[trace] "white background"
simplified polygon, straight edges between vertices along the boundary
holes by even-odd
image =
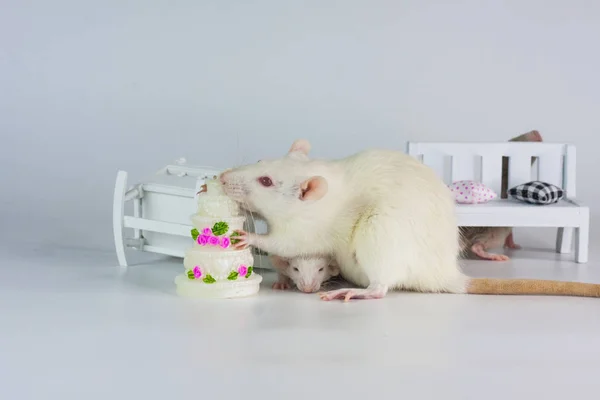
[[[592,0],[549,1],[244,1],[4,0],[0,2],[0,164],[2,235],[24,240],[42,239],[48,244],[111,250],[111,201],[116,170],[127,169],[135,182],[182,155],[197,163],[224,167],[283,154],[295,138],[305,137],[312,141],[315,157],[341,157],[368,147],[404,148],[406,140],[472,140],[501,141],[536,128],[548,142],[572,142],[578,146],[578,197],[591,205],[594,218],[599,215],[593,204],[600,194],[598,183],[598,134],[600,130],[600,2]]]
[[[370,0],[239,0],[0,0],[0,399],[131,399],[212,398],[341,399],[394,398],[409,399],[552,399],[593,398],[597,395],[600,325],[597,299],[523,296],[462,296],[389,292],[385,300],[343,304],[322,302],[314,296],[269,290],[276,276],[267,273],[259,296],[241,301],[194,302],[174,296],[173,277],[182,271],[181,259],[143,263],[140,268],[117,269],[111,229],[113,187],[117,169],[126,169],[135,182],[177,158],[222,167],[283,154],[296,137],[310,139],[317,157],[342,157],[370,146],[403,149],[407,140],[503,141],[535,128],[549,142],[572,142],[578,146],[579,196],[593,207],[592,235],[600,214],[594,204],[599,197],[600,69],[600,1]],[[591,247],[590,263],[578,265],[553,253],[553,236],[518,230],[515,240],[524,246],[509,263],[465,261],[470,276],[515,277],[600,282],[598,240]]]

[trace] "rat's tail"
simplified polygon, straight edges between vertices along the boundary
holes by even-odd
[[[470,278],[467,288],[467,294],[494,295],[540,295],[563,296],[588,297],[600,297],[600,284],[558,281],[550,280],[522,279],[503,279],[481,278]]]

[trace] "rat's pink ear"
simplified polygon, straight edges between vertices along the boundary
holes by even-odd
[[[328,184],[326,179],[317,175],[306,180],[301,184],[300,189],[301,187],[300,199],[304,201],[309,200],[319,200],[327,193],[328,189]]]
[[[270,260],[273,266],[278,270],[285,270],[289,266],[289,262],[285,259],[281,257],[274,255],[270,255]]]
[[[297,139],[292,145],[289,151],[288,150],[288,155],[293,153],[300,154],[306,156],[308,156],[309,150],[310,152],[311,147],[310,143],[307,140],[303,139]]]

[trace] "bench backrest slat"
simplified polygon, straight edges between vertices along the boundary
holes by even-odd
[[[501,189],[502,165],[502,157],[496,157],[493,153],[489,154],[483,153],[481,157],[481,182],[495,192],[499,194]]]
[[[539,166],[538,170],[539,180],[553,184],[560,187],[563,187],[563,162],[556,162],[556,160],[562,160],[565,151],[562,149],[549,149],[548,151],[539,156]]]
[[[575,147],[571,145],[550,143],[507,142],[495,143],[422,142],[408,142],[407,147],[408,154],[421,160],[427,165],[433,168],[440,177],[448,184],[460,180],[475,180],[481,182],[500,195],[502,188],[502,168],[503,160],[508,160],[508,171],[507,184],[508,188],[533,180],[539,180],[556,185],[566,190],[568,197],[575,198]]]

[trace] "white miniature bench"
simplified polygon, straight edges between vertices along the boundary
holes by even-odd
[[[186,249],[191,246],[191,240],[190,231],[192,227],[190,217],[196,210],[196,195],[205,177],[220,174],[219,170],[213,167],[187,166],[183,160],[178,163],[166,166],[158,171],[150,179],[136,184],[128,189],[127,182],[128,173],[124,171],[119,171],[116,179],[113,200],[113,233],[118,261],[120,266],[127,266],[126,249],[131,248],[142,251],[168,255],[183,258]],[[125,205],[133,201],[133,215],[125,215]],[[133,231],[128,237],[124,237],[126,227]]]
[[[571,252],[573,229],[575,233],[575,258],[578,263],[586,263],[588,259],[589,231],[589,209],[576,201],[576,146],[566,144],[511,142],[496,143],[410,142],[406,145],[408,154],[418,159],[436,171],[446,184],[461,180],[475,180],[481,182],[498,194],[498,198],[484,204],[457,204],[459,226],[557,227],[556,252],[567,253]],[[548,182],[564,189],[566,193],[565,198],[557,203],[549,205],[532,205],[517,200],[500,198],[502,181],[502,157],[509,157],[508,188],[534,180]],[[532,157],[536,157],[536,161],[532,165]]]

